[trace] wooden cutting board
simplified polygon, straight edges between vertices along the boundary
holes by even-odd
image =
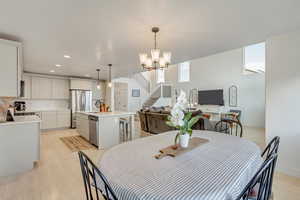
[[[186,148],[182,148],[179,144],[175,145],[172,145],[167,147],[160,150],[159,149],[160,154],[155,155],[156,160],[157,159],[160,159],[166,156],[168,156],[175,157],[180,155],[186,152],[188,152],[198,147],[203,144],[207,143],[209,140],[202,138],[196,137],[192,137],[189,142],[189,146]]]

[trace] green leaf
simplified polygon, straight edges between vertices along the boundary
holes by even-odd
[[[192,136],[193,129],[192,131],[192,129],[188,129],[187,133],[191,136]]]
[[[167,120],[171,121],[171,115],[168,115],[167,118]]]
[[[192,115],[192,114],[193,113],[189,112],[185,114],[184,120],[187,121],[191,119]]]
[[[188,126],[189,130],[194,124],[196,124],[200,118],[200,116],[196,116],[194,117],[189,121]]]
[[[177,133],[175,137],[174,144],[175,142],[175,146],[178,142],[179,136],[181,134]]]

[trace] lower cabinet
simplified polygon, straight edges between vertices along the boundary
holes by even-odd
[[[52,129],[57,127],[56,124],[57,119],[56,115],[56,111],[45,111],[47,112],[42,112],[42,121],[41,125],[42,129]]]
[[[40,113],[41,117],[41,129],[48,129],[63,128],[70,127],[70,120],[71,116],[70,115],[70,111],[44,111]]]
[[[88,115],[77,113],[76,116],[76,124],[77,132],[83,137],[87,140],[89,140],[89,124]]]
[[[58,128],[68,127],[70,126],[70,122],[71,118],[70,111],[57,111],[57,124],[56,124]]]

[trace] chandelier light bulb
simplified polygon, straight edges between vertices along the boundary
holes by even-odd
[[[110,81],[108,84],[109,89],[110,88],[112,87],[112,83]]]
[[[140,63],[143,65],[145,65],[147,61],[147,54],[143,53],[141,54],[139,54],[140,59]]]
[[[146,66],[149,67],[153,66],[152,65],[152,59],[150,58],[148,58],[146,62]]]
[[[160,58],[159,61],[160,68],[164,68],[166,64],[166,62],[164,58]]]
[[[152,49],[151,52],[152,59],[154,62],[158,62],[159,61],[160,53],[160,49]]]
[[[164,52],[163,55],[163,57],[165,61],[165,63],[170,64],[171,60],[171,52]]]
[[[100,84],[98,82],[97,87],[97,89],[100,90]]]

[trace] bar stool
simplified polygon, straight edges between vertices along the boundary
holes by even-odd
[[[120,136],[120,140],[121,144],[123,142],[130,141],[132,139],[131,134],[131,130],[129,130],[130,128],[129,123],[130,123],[128,119],[126,118],[120,118],[119,123]]]

